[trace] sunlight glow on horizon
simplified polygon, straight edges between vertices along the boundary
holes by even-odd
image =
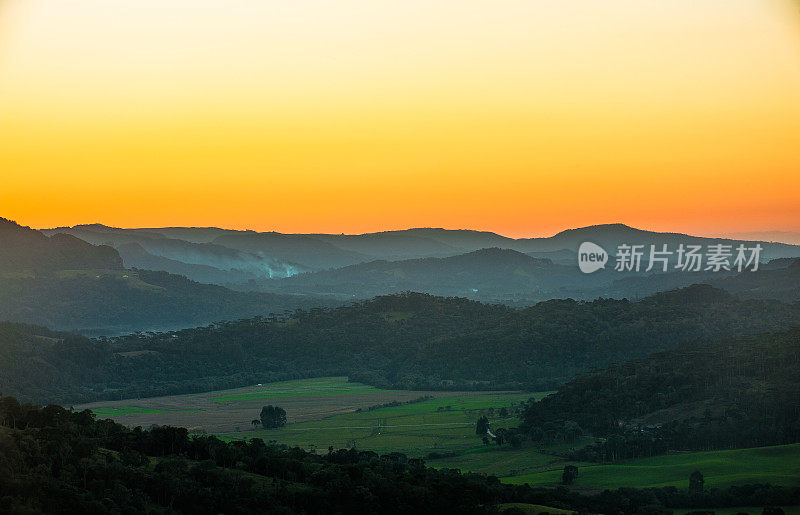
[[[645,229],[708,234],[762,230],[800,231],[800,33],[796,2],[770,0],[644,2],[640,0],[537,2],[519,0],[454,2],[332,1],[130,1],[0,0],[0,215],[37,228],[97,222],[121,227],[206,226],[288,232],[360,233],[416,227],[468,228],[515,236],[545,236],[570,227],[619,222]]]

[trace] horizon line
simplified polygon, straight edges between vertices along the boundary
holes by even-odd
[[[358,232],[284,232],[277,230],[261,230],[209,225],[132,226],[126,227],[105,224],[101,222],[92,222],[70,225],[61,225],[50,227],[39,227],[27,226],[33,229],[40,230],[72,229],[80,227],[102,226],[110,229],[131,230],[188,229],[216,229],[225,231],[248,232],[259,234],[277,234],[303,236],[325,235],[330,236],[359,236],[419,230],[427,230],[458,231],[491,234],[512,240],[539,239],[550,238],[567,231],[607,226],[618,226],[640,231],[664,234],[681,234],[694,237],[699,237],[729,239],[741,239],[742,235],[755,234],[767,234],[771,233],[791,235],[800,234],[800,231],[770,229],[727,231],[704,233],[692,233],[675,230],[657,230],[638,227],[622,222],[610,222],[568,227],[546,235],[522,236],[516,237],[506,235],[496,231],[461,227],[453,228],[430,226],[419,226],[385,229],[376,231]],[[800,244],[773,240],[759,240],[772,243],[782,243],[792,245]]]

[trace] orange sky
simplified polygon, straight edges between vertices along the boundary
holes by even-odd
[[[119,0],[0,0],[0,215],[37,228],[95,222],[119,226],[199,225],[290,232],[361,232],[421,226],[485,229],[513,236],[547,235],[567,227],[619,221],[645,228],[707,234],[759,230],[800,230],[800,5],[788,0],[663,1],[413,1]]]

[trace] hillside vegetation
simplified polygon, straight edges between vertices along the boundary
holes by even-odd
[[[530,403],[523,413],[523,430],[535,441],[563,432],[563,427],[573,427],[575,435],[584,432],[604,438],[598,443],[575,452],[575,457],[582,460],[606,461],[655,455],[672,450],[703,450],[762,446],[800,442],[800,328],[742,339],[724,339],[703,343],[685,343],[675,349],[580,376],[559,388],[558,392],[539,401]]]
[[[549,390],[584,371],[675,347],[685,341],[747,335],[786,328],[797,320],[800,306],[760,300],[742,301],[722,291],[701,285],[653,296],[638,302],[601,299],[591,302],[549,301],[521,310],[458,299],[408,293],[331,309],[317,308],[283,317],[258,317],[174,332],[132,335],[110,339],[93,340],[72,336],[63,338],[71,346],[68,353],[60,339],[39,340],[38,335],[51,336],[34,328],[8,325],[0,346],[7,358],[5,392],[26,398],[70,402],[152,396],[215,390],[277,380],[340,375],[375,386],[410,389],[502,389]],[[26,369],[50,370],[26,378]]]
[[[0,278],[0,319],[46,326],[61,330],[77,331],[90,335],[112,335],[141,330],[166,330],[206,324],[219,320],[233,319],[278,313],[303,307],[335,304],[329,301],[299,296],[238,292],[216,285],[196,283],[182,276],[146,270],[72,270],[31,277],[14,277]]]

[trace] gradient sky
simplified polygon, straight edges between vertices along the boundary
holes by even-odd
[[[547,235],[567,227],[618,221],[645,228],[707,234],[760,230],[800,230],[800,5],[788,0],[353,1],[179,0],[0,0],[0,215],[38,228],[96,222],[119,226],[199,225],[290,232],[361,232],[422,226],[485,229],[513,236]]]

